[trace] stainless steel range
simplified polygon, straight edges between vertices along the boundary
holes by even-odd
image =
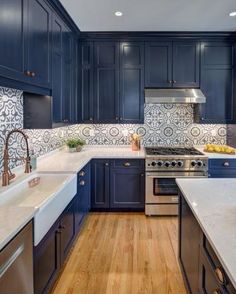
[[[194,148],[180,148],[158,147],[150,147],[146,148],[146,188],[145,215],[178,215],[178,188],[175,179],[181,177],[208,177],[208,158],[203,154]]]

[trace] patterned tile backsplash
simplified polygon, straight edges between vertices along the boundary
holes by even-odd
[[[130,134],[137,131],[142,137],[142,144],[145,146],[159,145],[166,146],[183,146],[202,145],[207,143],[226,144],[226,125],[202,125],[193,123],[193,112],[194,108],[190,105],[179,105],[163,104],[161,105],[146,105],[145,110],[145,123],[141,125],[133,125],[129,124],[121,125],[110,125],[104,124],[90,125],[76,125],[50,130],[25,130],[29,137],[30,146],[33,147],[37,155],[42,155],[63,145],[65,140],[69,137],[79,137],[85,140],[88,145],[126,145],[130,144]],[[0,87],[0,169],[2,169],[2,156],[5,139],[8,132],[14,128],[23,128],[23,97],[21,91]],[[20,147],[18,148],[19,144],[25,147],[21,137],[17,135],[11,140],[10,157],[18,157],[23,155]],[[20,162],[15,162],[11,160],[11,167],[20,164]]]

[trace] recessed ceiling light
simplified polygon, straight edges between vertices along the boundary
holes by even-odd
[[[122,16],[124,14],[122,12],[118,11],[116,11],[115,14],[117,16]]]
[[[233,16],[231,17],[236,16],[236,11],[232,11],[234,12],[230,12],[229,15],[229,16]]]

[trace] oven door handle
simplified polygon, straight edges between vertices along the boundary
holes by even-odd
[[[153,173],[146,173],[146,178],[158,179],[159,178],[184,178],[188,177],[189,178],[205,178],[209,176],[205,175],[191,175],[187,174],[183,175],[176,175],[178,174],[173,175],[169,174],[168,176],[168,174],[164,174],[163,176],[163,174]]]

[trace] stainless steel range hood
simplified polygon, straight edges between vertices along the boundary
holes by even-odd
[[[145,89],[145,103],[155,104],[174,103],[178,104],[188,103],[193,104],[200,103],[204,103],[206,102],[206,98],[200,89]]]

